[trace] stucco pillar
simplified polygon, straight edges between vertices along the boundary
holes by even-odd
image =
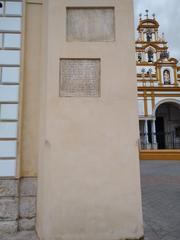
[[[138,124],[138,117],[136,71],[134,57],[135,52],[134,45],[133,0],[44,0],[43,13],[43,37],[41,93],[39,144],[38,198],[37,205],[37,230],[41,240],[88,240],[141,239],[143,235],[139,160],[138,141],[139,137]]]

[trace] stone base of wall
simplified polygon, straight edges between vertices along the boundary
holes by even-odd
[[[14,233],[18,231],[29,231],[35,229],[36,207],[37,185],[37,178],[31,178],[27,178],[15,179],[0,179],[0,235],[6,233]]]

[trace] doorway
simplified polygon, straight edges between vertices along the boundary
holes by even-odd
[[[166,145],[165,144],[165,133],[164,122],[164,118],[162,117],[157,117],[156,120],[156,136],[158,147],[158,149],[165,149]]]

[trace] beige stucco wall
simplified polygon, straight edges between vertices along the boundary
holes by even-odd
[[[40,106],[39,107],[40,97],[40,80],[41,58],[41,40],[42,32],[41,28],[42,22],[42,6],[39,1],[31,1],[27,0],[25,3],[24,21],[23,42],[24,47],[23,48],[24,60],[22,70],[23,77],[22,80],[23,93],[22,100],[22,124],[21,147],[21,151],[20,172],[20,176],[37,176],[38,147],[39,116]]]
[[[37,228],[40,238],[44,240],[90,240],[139,239],[143,234],[140,185],[138,150],[138,123],[136,85],[136,75],[134,55],[133,14],[132,0],[44,0],[43,13],[43,39],[42,43],[43,53],[40,101],[40,128],[39,163],[38,174],[39,178],[38,189],[38,199]],[[66,42],[66,6],[99,6],[115,6],[116,42]],[[101,97],[59,97],[59,58],[101,58]]]

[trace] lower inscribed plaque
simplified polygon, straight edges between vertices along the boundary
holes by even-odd
[[[100,59],[61,59],[60,62],[60,96],[65,97],[98,97],[100,94]]]

